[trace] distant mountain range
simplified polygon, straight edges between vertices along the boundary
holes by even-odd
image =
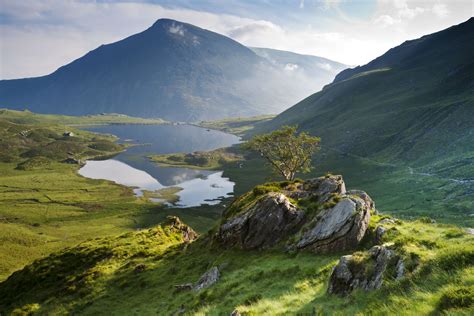
[[[145,31],[114,43],[101,46],[49,75],[42,77],[0,81],[0,106],[15,109],[28,109],[35,112],[79,115],[101,113],[119,113],[144,117],[160,117],[171,120],[192,121],[261,114],[278,113],[330,82],[345,65],[322,58],[266,49],[250,49],[227,37],[189,24],[167,19],[161,19]]]
[[[363,66],[345,70],[338,74],[333,83],[295,105],[261,127],[259,131],[268,131],[283,125],[298,124],[300,128],[322,137],[322,145],[345,155],[355,155],[389,163],[405,163],[442,177],[451,177],[457,179],[474,179],[474,17],[467,21],[439,32],[406,42],[390,50],[383,55]]]

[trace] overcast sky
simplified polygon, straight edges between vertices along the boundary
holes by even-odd
[[[0,0],[0,79],[6,79],[46,75],[103,44],[117,41],[147,28],[159,18],[170,18],[197,25],[228,36],[246,45],[273,48],[321,56],[351,65],[364,64],[407,39],[413,39],[460,23],[473,16],[473,0],[438,0],[428,1],[384,0],[216,0],[67,0]]]

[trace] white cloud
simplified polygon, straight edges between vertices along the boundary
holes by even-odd
[[[448,16],[449,12],[449,11],[447,8],[446,4],[438,3],[436,4],[434,4],[432,8],[432,12],[437,16],[441,18]]]
[[[331,71],[332,70],[332,66],[328,63],[318,63],[318,65],[319,67],[328,71]]]
[[[305,5],[305,1],[304,0],[300,0],[299,7],[301,9],[303,9]]]
[[[468,19],[472,13],[472,4],[468,1],[431,2],[425,1],[379,0],[370,17],[362,19],[337,17],[343,6],[340,1],[326,1],[320,2],[326,9],[318,11],[320,15],[294,24],[286,24],[279,20],[258,19],[226,14],[221,14],[185,9],[169,9],[156,4],[141,2],[102,2],[78,0],[1,0],[0,15],[9,17],[5,21],[14,21],[14,25],[5,23],[0,25],[0,78],[13,78],[44,75],[98,47],[102,44],[113,42],[142,31],[149,27],[159,18],[170,18],[196,25],[231,37],[245,45],[280,49],[321,56],[353,65],[365,63],[404,41],[443,29]],[[312,25],[313,21],[335,11],[337,16],[328,23]],[[169,30],[177,34],[186,35],[185,30],[178,27]],[[296,10],[298,14],[303,14],[311,3],[305,2],[305,11]],[[197,46],[200,40],[192,38],[192,42]]]
[[[297,64],[289,63],[285,65],[284,69],[287,71],[293,71],[298,69],[300,67]]]
[[[178,24],[172,23],[173,24],[169,27],[169,31],[170,33],[182,36],[184,36],[184,30],[185,30],[182,24]]]
[[[374,20],[374,23],[377,24],[382,25],[380,26],[385,27],[393,25],[397,23],[400,23],[401,21],[397,19],[395,19],[389,15],[385,15],[385,14],[378,17]]]

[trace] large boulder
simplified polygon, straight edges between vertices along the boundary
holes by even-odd
[[[224,246],[237,246],[243,249],[262,249],[272,247],[286,237],[296,232],[304,222],[305,217],[305,213],[290,202],[286,196],[280,193],[270,192],[261,197],[249,210],[225,221],[220,227],[217,238]]]
[[[350,294],[355,289],[359,288],[367,291],[371,290],[378,289],[382,286],[384,277],[388,270],[388,267],[393,266],[395,273],[392,277],[401,278],[404,272],[404,264],[402,259],[392,250],[384,246],[374,246],[369,251],[356,253],[352,255],[348,255],[341,257],[339,262],[333,269],[329,282],[328,289],[328,293],[343,296]]]
[[[317,253],[322,253],[346,250],[355,248],[364,236],[370,221],[370,209],[366,203],[360,198],[352,196],[345,196],[333,207],[325,210],[315,217],[308,226],[313,228],[308,229],[296,243],[296,249],[308,249]]]
[[[236,246],[243,249],[263,249],[272,247],[280,243],[290,250],[309,250],[317,253],[341,251],[355,248],[364,236],[368,226],[371,212],[374,208],[374,202],[364,191],[352,191],[346,192],[345,184],[341,176],[329,176],[304,181],[273,183],[262,186],[262,190],[250,192],[236,200],[224,213],[224,219],[217,234],[217,240],[223,245],[229,247]],[[279,192],[260,193],[265,189],[275,190]],[[296,201],[298,206],[294,205],[291,201]]]

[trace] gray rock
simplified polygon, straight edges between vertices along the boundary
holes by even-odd
[[[397,263],[396,268],[396,278],[397,280],[403,278],[403,277],[405,273],[405,267],[404,262],[402,258],[400,258]]]
[[[381,220],[377,223],[382,224],[394,224],[396,223],[395,220],[388,218],[386,218]]]
[[[178,290],[178,292],[192,290],[194,287],[192,283],[184,283],[186,284],[182,284],[174,285],[174,286],[177,292]]]
[[[382,286],[384,275],[388,267],[397,257],[394,251],[382,246],[374,246],[366,253],[362,253],[362,260],[359,254],[356,258],[354,254],[341,257],[339,263],[333,268],[328,287],[328,293],[335,294],[343,296],[347,295],[357,288],[363,289],[367,291],[371,290],[378,289]],[[397,265],[397,277],[399,274],[398,268],[400,268],[400,275],[403,275],[403,261],[398,258]]]
[[[372,199],[365,191],[357,190],[350,190],[346,192],[346,195],[352,195],[356,196],[360,198],[366,203],[366,207],[370,209],[368,210],[374,210],[376,215],[377,213],[377,212],[375,208],[375,203]]]
[[[342,176],[338,175],[332,175],[330,176],[317,178],[308,180],[304,182],[303,189],[311,196],[315,196],[319,197],[319,202],[323,203],[327,201],[331,198],[331,194],[346,194],[346,188]]]
[[[230,219],[221,226],[217,236],[220,243],[226,246],[237,246],[243,249],[261,249],[268,248],[275,245],[284,238],[298,230],[304,222],[305,216],[304,212],[298,209],[290,202],[286,196],[280,193],[271,192],[262,197],[249,211]]]
[[[305,232],[296,245],[296,249],[309,249],[314,252],[319,253],[346,250],[355,248],[362,239],[367,229],[370,219],[370,211],[363,200],[357,197],[345,197],[341,200],[332,208],[323,211],[311,222],[312,228]]]
[[[386,233],[387,229],[382,226],[377,226],[377,228],[375,230],[375,243],[380,244],[382,243],[382,239],[384,234]]]
[[[194,286],[193,289],[195,291],[199,291],[203,289],[207,288],[217,283],[220,277],[220,273],[217,267],[212,267],[212,268],[203,274]]]

